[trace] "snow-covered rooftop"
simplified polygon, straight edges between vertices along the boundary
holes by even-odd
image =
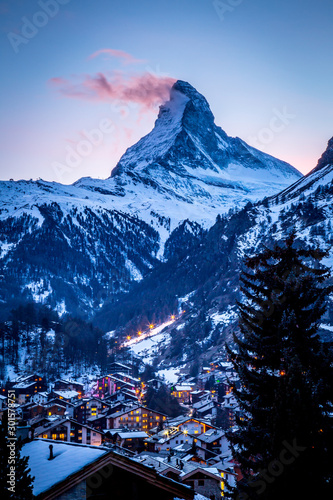
[[[119,437],[122,439],[132,439],[147,438],[148,436],[148,434],[146,432],[142,431],[134,431],[130,432],[118,432]]]
[[[43,439],[38,441],[38,439],[24,445],[21,452],[22,456],[29,457],[29,466],[31,470],[31,475],[35,477],[33,488],[33,494],[36,496],[46,491],[55,485],[81,469],[109,452],[106,449],[78,444],[70,443],[62,443]],[[49,460],[50,452],[49,447],[52,442],[53,448],[54,459]]]
[[[79,396],[79,394],[77,391],[71,390],[53,390],[53,393],[57,396],[61,398],[67,399],[71,399],[75,398]]]

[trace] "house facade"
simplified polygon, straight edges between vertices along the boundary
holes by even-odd
[[[122,428],[134,429],[148,432],[147,431],[157,426],[161,423],[166,422],[167,418],[167,415],[161,413],[139,405],[135,406],[132,406],[125,410],[116,412],[106,417],[107,423],[107,429]]]

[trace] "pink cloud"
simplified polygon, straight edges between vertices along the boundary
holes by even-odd
[[[146,62],[145,60],[136,59],[130,54],[126,52],[121,50],[111,49],[105,48],[107,49],[101,49],[97,51],[90,55],[88,59],[92,59],[102,54],[106,54],[109,56],[121,59],[124,65]]]
[[[79,77],[78,82],[72,81],[57,77],[50,80],[50,84],[63,96],[70,98],[99,102],[104,101],[108,102],[115,101],[120,101],[126,103],[133,103],[141,105],[144,109],[150,109],[166,101],[169,97],[171,87],[175,83],[176,79],[166,76],[159,76],[148,73],[140,74],[125,78],[121,73],[117,72],[112,74],[111,79],[101,72],[94,76],[86,75]]]
[[[53,78],[52,78],[48,81],[53,85],[61,85],[66,84],[66,80],[60,77],[55,77]]]

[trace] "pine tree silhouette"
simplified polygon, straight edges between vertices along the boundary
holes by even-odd
[[[300,247],[293,233],[286,241],[256,256],[247,259],[247,270],[242,273],[240,286],[246,301],[239,303],[239,320],[241,336],[234,336],[236,349],[227,348],[240,380],[239,389],[233,389],[243,414],[237,418],[238,429],[229,433],[234,459],[240,464],[243,479],[239,483],[240,496],[235,497],[244,499],[306,499],[332,497],[333,487],[332,457],[333,447],[333,425],[332,346],[321,342],[317,334],[321,318],[326,308],[327,298],[333,287],[326,284],[330,275],[329,270],[320,264],[326,252]]]

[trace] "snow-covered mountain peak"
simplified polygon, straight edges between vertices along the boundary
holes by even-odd
[[[205,98],[188,83],[179,81],[171,88],[169,101],[162,105],[153,130],[125,152],[110,178],[104,180],[85,177],[69,186],[43,181],[0,182],[0,226],[3,234],[0,243],[0,262],[10,277],[16,275],[15,287],[3,293],[13,297],[33,288],[39,298],[52,289],[55,293],[47,299],[61,304],[65,299],[67,311],[75,309],[78,301],[85,310],[100,302],[101,285],[111,288],[111,296],[126,290],[130,281],[139,280],[166,255],[176,255],[178,246],[182,249],[190,247],[203,230],[212,226],[218,215],[279,192],[300,178],[301,174],[290,165],[255,149],[239,139],[230,137],[214,123],[214,117]],[[42,275],[43,284],[35,278]]]
[[[301,177],[300,173],[290,165],[252,148],[239,139],[230,137],[219,127],[215,124],[213,114],[206,99],[192,86],[187,82],[177,81],[170,90],[170,100],[161,106],[159,114],[152,131],[127,150],[110,176],[115,177],[118,185],[141,184],[153,186],[161,192],[172,190],[183,197],[190,195],[210,197],[205,189],[207,185],[238,189],[245,193],[253,190],[255,182],[255,189],[261,189],[263,182],[270,193],[273,191],[277,192]],[[194,188],[194,183],[199,181],[200,185]]]
[[[202,135],[212,133],[214,126],[214,117],[207,101],[193,86],[186,82],[179,80],[173,86],[170,91],[170,99],[160,106],[159,112],[153,130],[139,141],[139,142],[128,149],[112,172],[110,177],[116,177],[126,172],[131,171],[142,172],[149,165],[158,160],[162,159],[175,147],[178,151],[181,143],[183,147],[181,153],[182,155],[189,145],[184,145],[184,140],[188,140],[189,137],[196,137],[199,141],[208,140]]]
[[[209,104],[204,96],[197,91],[193,86],[186,82],[179,80],[173,85],[170,94],[171,100],[174,94],[179,93],[187,97],[188,101],[185,110],[185,115],[191,114],[192,115],[200,115],[201,119],[205,118],[206,123],[210,121],[212,126],[214,123],[214,116],[210,108]]]

